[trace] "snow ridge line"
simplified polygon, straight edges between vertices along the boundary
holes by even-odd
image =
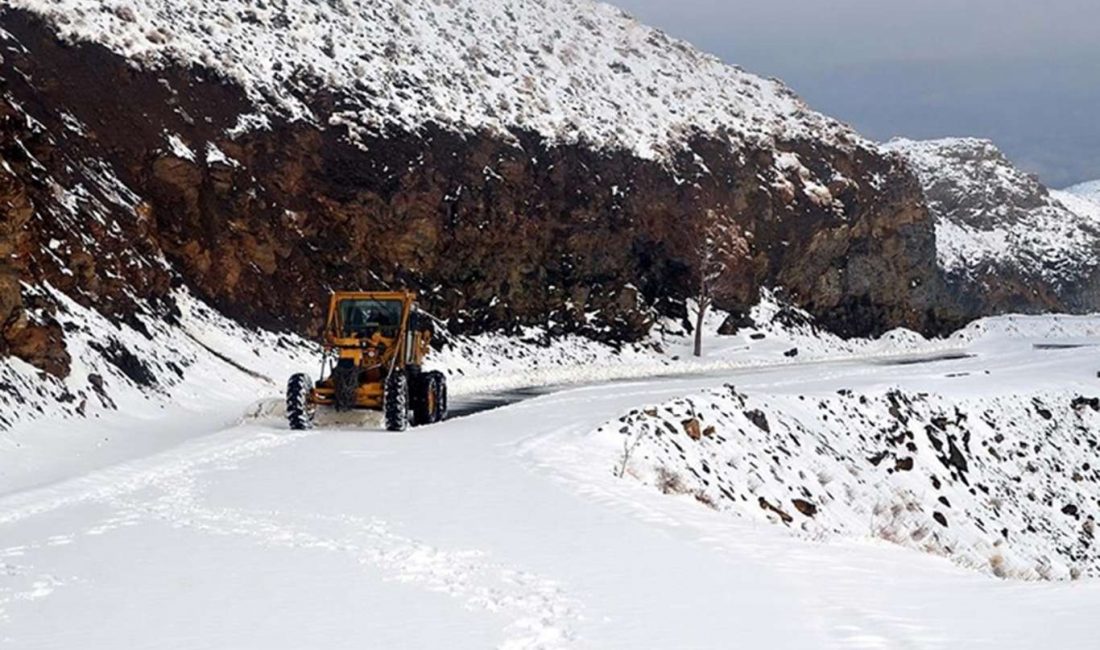
[[[352,141],[395,127],[415,132],[430,122],[469,132],[507,133],[511,128],[529,129],[556,143],[590,143],[596,148],[623,148],[649,159],[667,159],[693,132],[724,133],[737,143],[809,136],[846,146],[871,146],[845,125],[813,111],[781,82],[752,75],[642,24],[612,6],[587,0],[496,0],[473,3],[453,3],[424,0],[347,0],[336,4],[290,0],[273,4],[228,0],[196,7],[182,0],[105,3],[95,0],[9,0],[6,4],[38,14],[57,24],[63,40],[96,42],[142,66],[154,70],[172,63],[203,66],[241,85],[260,115],[240,115],[240,130],[266,123],[269,116],[348,127]],[[325,111],[306,98],[316,94],[315,80],[343,100],[338,109]]]

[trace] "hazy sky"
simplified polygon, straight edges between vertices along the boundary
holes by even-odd
[[[1100,0],[661,0],[610,0],[638,18],[759,75],[780,77],[816,109],[848,122],[867,136],[883,141],[897,135],[919,138],[971,135],[992,139],[1019,165],[1055,187],[1100,178]]]

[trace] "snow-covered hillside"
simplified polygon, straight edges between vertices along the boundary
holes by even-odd
[[[1005,317],[977,323],[953,338],[973,357],[889,373],[884,371],[872,381],[820,379],[810,390],[743,390],[734,384],[650,406],[639,406],[596,431],[606,468],[670,494],[688,495],[707,507],[741,517],[772,522],[802,537],[818,540],[875,537],[937,555],[1003,578],[1066,579],[1100,575],[1100,548],[1095,541],[1100,492],[1100,388],[1082,380],[1098,366],[1092,351],[1100,334],[1100,318]],[[1075,363],[1066,357],[1088,349]]]
[[[1063,190],[1065,192],[1091,201],[1100,204],[1100,180],[1095,181],[1091,181],[1072,186]]]
[[[241,84],[262,110],[319,123],[348,125],[352,133],[384,131],[390,125],[413,131],[431,122],[462,130],[532,130],[554,142],[579,142],[628,149],[644,157],[661,157],[694,131],[728,135],[737,140],[769,141],[774,138],[825,137],[838,143],[859,140],[846,126],[811,111],[783,84],[748,74],[641,24],[611,6],[583,0],[490,0],[478,2],[438,2],[431,0],[342,0],[324,3],[296,0],[262,3],[234,0],[212,3],[166,0],[103,2],[96,0],[13,0],[8,4],[48,15],[69,38],[98,42],[149,67],[168,61],[205,66]],[[318,114],[309,101],[319,92],[339,97],[331,114]],[[262,115],[241,116],[240,129],[263,127],[266,121]]]
[[[883,146],[906,157],[920,178],[928,205],[936,219],[937,262],[948,273],[963,277],[980,276],[992,267],[1013,268],[1028,276],[1055,285],[1073,285],[1097,266],[1100,247],[1100,223],[1087,207],[1049,192],[1040,182],[1017,168],[990,141],[962,138],[930,141],[895,140]]]
[[[1066,190],[1052,190],[1050,193],[1052,197],[1068,209],[1075,214],[1086,218],[1100,224],[1100,199],[1094,200]]]

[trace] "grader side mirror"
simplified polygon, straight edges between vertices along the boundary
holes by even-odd
[[[419,333],[427,332],[430,333],[434,332],[433,324],[431,319],[422,313],[414,311],[410,315],[409,326],[409,330]]]

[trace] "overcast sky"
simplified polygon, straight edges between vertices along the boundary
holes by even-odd
[[[780,77],[815,108],[852,124],[866,136],[882,140],[898,135],[919,138],[971,135],[993,139],[1020,166],[1039,175],[1054,188],[1100,177],[1100,0],[611,0],[636,17],[759,75]]]

